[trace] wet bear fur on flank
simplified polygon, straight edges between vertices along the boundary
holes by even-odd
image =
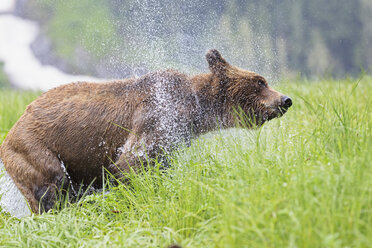
[[[54,204],[57,190],[69,181],[65,176],[70,175],[72,184],[77,189],[81,183],[101,182],[102,166],[112,174],[119,177],[132,169],[137,170],[141,165],[140,160],[146,161],[164,152],[168,152],[181,143],[189,143],[192,137],[219,128],[226,128],[235,126],[234,108],[239,107],[252,118],[253,126],[258,126],[266,121],[284,114],[291,104],[289,98],[270,88],[262,76],[230,65],[217,50],[211,50],[205,55],[209,65],[210,73],[189,76],[172,70],[151,73],[136,79],[128,79],[103,83],[91,83],[83,82],[67,84],[47,91],[29,105],[22,116],[13,127],[0,147],[0,156],[8,173],[28,202],[33,212],[38,213],[49,210]]]

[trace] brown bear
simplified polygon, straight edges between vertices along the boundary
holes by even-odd
[[[181,73],[170,70],[151,73],[137,79],[130,79],[101,83],[73,83],[55,88],[46,92],[28,106],[25,112],[10,131],[0,148],[0,156],[7,171],[35,213],[46,211],[53,207],[57,191],[67,184],[73,189],[82,184],[87,185],[94,181],[100,183],[103,168],[118,177],[133,169],[141,168],[141,165],[183,143],[189,144],[191,138],[214,129],[233,127],[236,123],[236,110],[243,111],[251,121],[251,126],[259,126],[271,119],[283,115],[292,104],[291,99],[270,88],[263,76],[229,65],[217,50],[211,50],[205,55],[211,72],[190,77]]]

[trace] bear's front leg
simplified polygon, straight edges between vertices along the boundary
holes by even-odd
[[[140,172],[142,168],[147,168],[152,162],[150,161],[154,159],[164,151],[161,149],[158,141],[154,138],[149,138],[148,135],[143,135],[143,137],[139,137],[132,133],[128,138],[126,142],[123,146],[118,148],[121,154],[115,163],[110,164],[107,169],[113,175],[117,178],[123,178],[123,175],[130,173],[132,170],[136,173]]]

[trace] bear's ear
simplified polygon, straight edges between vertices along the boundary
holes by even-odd
[[[214,49],[207,51],[206,58],[207,59],[209,66],[209,68],[213,74],[222,75],[224,75],[226,71],[226,70],[229,65],[226,61],[221,55],[219,51],[215,49]]]

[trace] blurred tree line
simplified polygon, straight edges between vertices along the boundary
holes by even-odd
[[[164,68],[174,68],[189,72],[205,71],[206,65],[204,54],[210,48],[220,49],[224,56],[232,63],[254,71],[271,75],[296,75],[300,73],[306,76],[343,76],[347,74],[356,75],[363,69],[370,70],[372,66],[372,0],[366,0],[232,0],[228,1],[218,0],[145,0],[141,1],[127,0],[37,0],[27,2],[24,15],[40,21],[43,34],[51,40],[51,46],[56,58],[62,58],[68,65],[67,70],[93,74],[105,77],[115,76],[121,77]]]

